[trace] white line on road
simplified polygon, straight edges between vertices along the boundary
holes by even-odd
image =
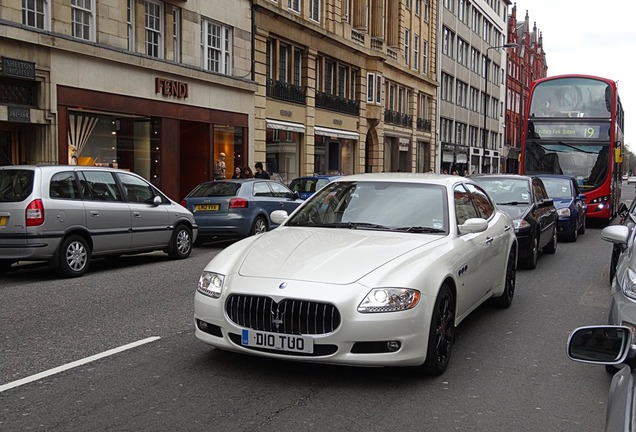
[[[0,386],[0,393],[5,391],[34,381],[62,372],[97,360],[112,355],[158,340],[161,338],[156,336],[140,340],[132,343],[108,350],[104,352],[82,359],[29,376]]]

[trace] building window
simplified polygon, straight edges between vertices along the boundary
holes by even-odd
[[[232,30],[229,28],[214,22],[204,20],[203,22],[204,64],[204,69],[214,72],[229,75],[231,72],[231,46]]]
[[[422,72],[423,74],[427,74],[428,70],[428,41],[423,41],[422,56]]]
[[[172,39],[173,45],[173,59],[176,63],[181,61],[181,9],[177,7],[173,7],[173,35]]]
[[[421,11],[421,1],[423,0],[415,0],[415,13],[418,17],[420,15]]]
[[[428,22],[430,18],[430,0],[424,0],[424,21]]]
[[[419,37],[418,35],[414,35],[414,40],[413,44],[414,50],[413,63],[413,67],[415,70],[419,70],[419,46],[420,42]]]
[[[134,25],[135,21],[135,0],[127,0],[127,29],[128,51],[135,51],[135,29]]]
[[[410,63],[410,31],[407,29],[405,32],[404,53],[405,51],[405,64],[408,66]]]
[[[73,37],[90,41],[94,40],[93,33],[94,21],[93,0],[71,0],[71,12],[72,34]]]
[[[300,4],[299,6],[300,0],[288,0],[288,8],[294,11],[295,12],[300,12]]]
[[[310,18],[315,21],[320,22],[320,1],[322,0],[310,0]]]
[[[288,56],[288,47],[281,44],[279,48],[279,81],[283,82],[287,82],[287,78]]]
[[[27,26],[44,30],[50,30],[50,2],[47,0],[22,0],[23,24]]]
[[[367,73],[367,102],[374,104],[381,104],[381,98],[382,76],[374,73]]]
[[[146,54],[152,57],[161,58],[162,48],[163,18],[162,4],[154,1],[146,0],[145,5],[145,24],[146,46]]]

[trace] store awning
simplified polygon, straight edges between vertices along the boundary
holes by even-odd
[[[356,140],[359,138],[359,134],[356,132],[327,128],[316,126],[315,129],[315,134],[325,136],[345,139],[349,139]]]
[[[270,129],[280,130],[303,133],[305,132],[305,125],[298,123],[287,122],[276,120],[266,119],[266,127]]]

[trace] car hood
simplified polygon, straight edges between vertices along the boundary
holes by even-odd
[[[249,245],[238,271],[241,276],[250,277],[275,278],[335,284],[348,284],[356,281],[381,266],[419,247],[433,248],[444,243],[445,236],[424,234],[381,232],[376,231],[323,228],[282,227],[265,234]]]
[[[571,205],[573,200],[572,198],[566,198],[568,197],[564,198],[555,198],[553,199],[554,205],[556,209],[566,208],[570,206]]]
[[[529,205],[525,204],[523,205],[497,205],[501,210],[508,214],[509,217],[514,220],[523,219],[529,208]]]

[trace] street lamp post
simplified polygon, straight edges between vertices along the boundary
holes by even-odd
[[[490,46],[486,49],[484,79],[484,93],[483,116],[482,148],[482,161],[480,173],[484,173],[486,166],[485,164],[486,160],[487,136],[487,102],[489,97],[488,90],[489,55],[488,53],[490,49],[509,48],[517,46],[515,43],[508,43],[503,45],[497,46]]]

